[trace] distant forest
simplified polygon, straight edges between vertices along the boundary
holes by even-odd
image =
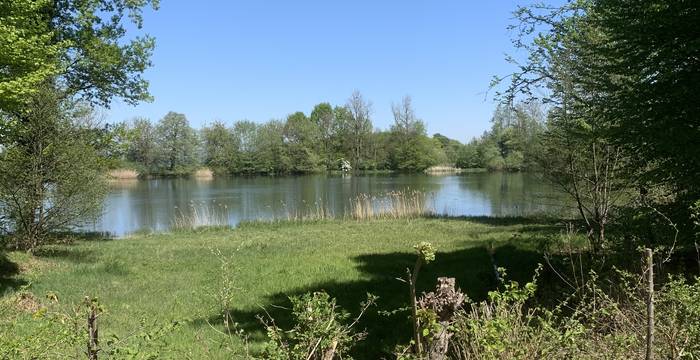
[[[170,112],[156,123],[142,117],[108,126],[101,132],[102,153],[111,168],[128,168],[136,170],[143,175],[177,176],[190,174],[202,167],[207,167],[217,174],[261,174],[266,175],[314,173],[338,170],[420,172],[437,165],[461,168],[477,168],[518,171],[534,167],[537,150],[538,136],[545,130],[545,115],[538,102],[520,103],[512,107],[499,104],[494,113],[491,129],[479,137],[464,143],[438,133],[428,137],[424,122],[417,117],[410,97],[404,97],[400,103],[392,105],[394,123],[387,131],[375,128],[372,121],[372,103],[355,91],[344,105],[317,104],[308,115],[303,112],[292,113],[284,120],[273,120],[263,123],[244,120],[231,123],[216,121],[198,130],[192,128],[184,114]]]

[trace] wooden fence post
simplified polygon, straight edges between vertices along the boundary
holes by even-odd
[[[650,248],[646,248],[645,251],[647,278],[647,320],[646,353],[645,360],[652,360],[653,358],[654,321],[654,286],[653,263],[653,253]]]
[[[87,304],[89,304],[89,311],[87,319],[87,324],[89,337],[88,339],[87,350],[88,360],[98,360],[99,344],[98,333],[97,316],[98,318],[97,309],[97,305],[91,301]]]

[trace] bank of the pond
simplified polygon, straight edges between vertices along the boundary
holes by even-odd
[[[124,336],[138,328],[140,319],[146,318],[162,323],[177,320],[185,324],[166,337],[169,352],[177,353],[179,358],[230,358],[230,351],[217,345],[222,340],[220,308],[215,295],[222,287],[222,255],[230,265],[227,272],[234,284],[233,317],[250,336],[254,350],[258,347],[264,335],[262,326],[255,317],[266,309],[287,327],[287,296],[322,290],[337,298],[340,305],[354,313],[368,292],[379,296],[377,311],[388,311],[407,306],[407,285],[397,280],[415,260],[412,246],[422,241],[431,241],[438,249],[436,261],[421,271],[419,291],[433,288],[437,276],[456,277],[461,288],[473,299],[482,299],[495,284],[490,253],[499,265],[508,268],[515,279],[524,280],[530,277],[539,257],[533,248],[539,240],[559,231],[552,223],[523,218],[489,218],[485,217],[352,221],[335,220],[312,222],[244,223],[234,229],[219,229],[157,234],[140,234],[117,240],[81,241],[71,245],[58,245],[47,248],[34,257],[21,253],[9,253],[9,259],[17,273],[1,280],[3,301],[9,301],[23,285],[41,302],[49,292],[55,293],[64,306],[79,302],[87,295],[97,297],[108,311],[101,317],[101,335],[115,333]],[[362,321],[360,328],[368,329],[369,337],[358,350],[357,359],[375,359],[392,350],[397,342],[407,342],[410,331],[405,312],[381,316],[374,311]],[[0,329],[6,334],[31,333],[36,322],[30,314],[7,317]],[[10,317],[17,321],[9,327]]]

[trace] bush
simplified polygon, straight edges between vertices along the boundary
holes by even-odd
[[[353,328],[369,306],[373,305],[376,298],[368,294],[368,300],[363,305],[359,316],[348,324],[350,315],[336,305],[336,301],[323,291],[290,298],[293,306],[292,311],[295,323],[294,327],[290,331],[285,331],[276,326],[272,318],[267,323],[266,328],[269,339],[262,357],[268,359],[300,360],[321,359],[325,360],[336,359],[348,359],[348,353],[353,344],[363,339],[367,335],[362,332],[355,332]]]
[[[638,285],[643,283],[638,277],[621,271],[615,285],[602,281],[593,273],[586,285],[566,301],[561,303],[552,310],[532,304],[536,286],[536,279],[522,287],[513,281],[506,285],[503,290],[490,293],[488,301],[468,304],[455,320],[452,347],[452,357],[458,359],[635,359],[644,357],[646,348],[646,291]],[[695,359],[700,353],[700,278],[690,282],[674,277],[656,293],[655,331],[656,335],[652,350],[657,358],[680,359]],[[609,290],[603,291],[601,283],[606,283]]]
[[[31,105],[19,124],[11,129],[5,139],[0,156],[0,219],[0,225],[13,233],[16,247],[32,251],[40,245],[50,233],[67,229],[98,216],[107,190],[102,163],[93,145],[91,109],[62,99],[53,89],[44,89],[32,99]]]

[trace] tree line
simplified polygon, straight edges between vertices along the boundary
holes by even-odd
[[[267,175],[312,173],[337,170],[387,170],[417,173],[435,165],[446,165],[467,168],[486,168],[496,170],[520,170],[533,167],[534,163],[531,158],[536,148],[535,143],[544,126],[542,109],[535,103],[522,103],[514,107],[499,106],[494,113],[491,130],[466,144],[439,134],[428,136],[424,122],[416,116],[411,97],[405,96],[400,103],[392,105],[394,123],[387,131],[374,128],[372,120],[372,104],[364,98],[360,92],[355,91],[343,106],[321,103],[315,106],[308,115],[303,112],[294,112],[284,120],[272,120],[264,123],[242,120],[229,125],[222,121],[216,121],[198,130],[192,128],[184,114],[170,112],[155,124],[144,118],[139,118],[107,127],[105,135],[110,146],[104,149],[105,156],[110,159],[110,166],[132,168],[145,175],[187,175],[202,167],[207,167],[217,174],[262,174]]]

